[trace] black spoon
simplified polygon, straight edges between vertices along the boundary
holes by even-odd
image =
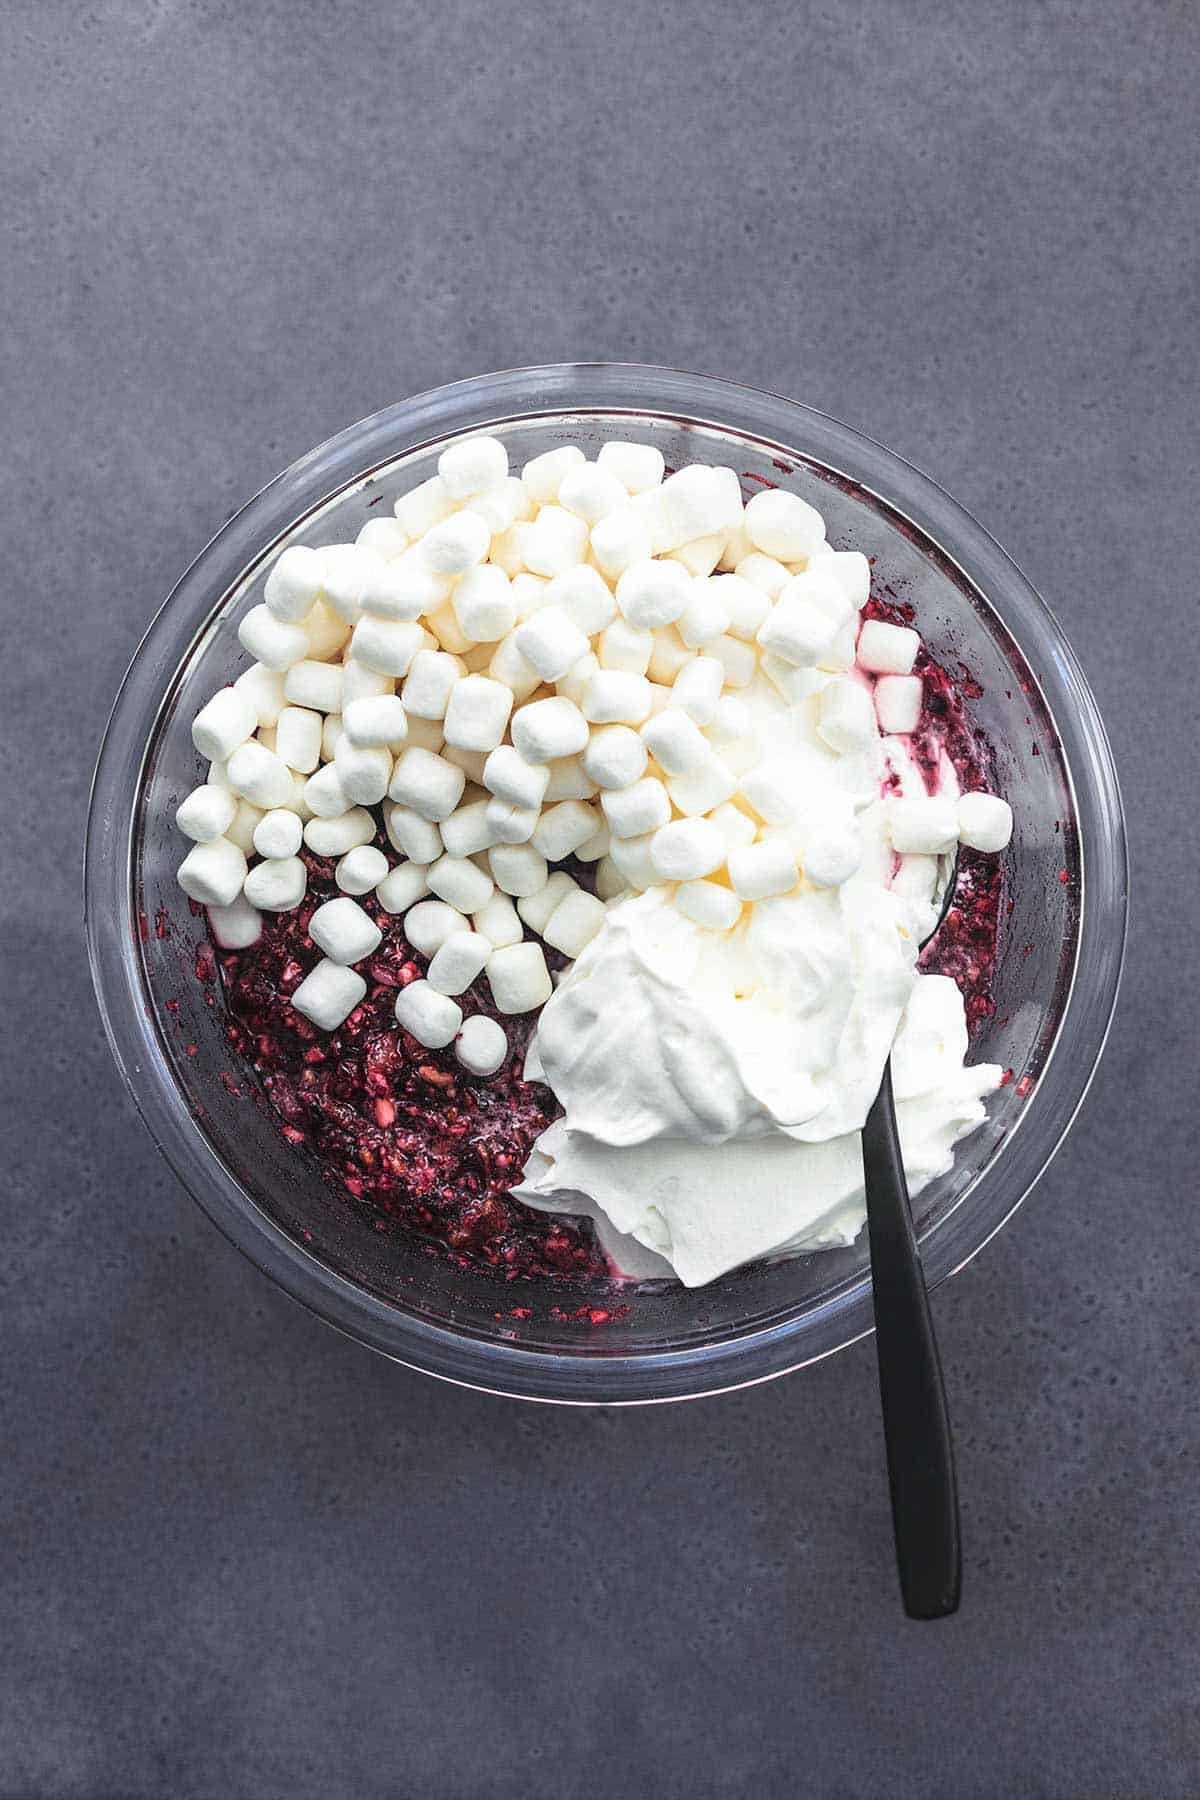
[[[941,1368],[899,1142],[889,1059],[862,1131],[863,1153],[878,1365],[897,1562],[904,1608],[909,1618],[930,1619],[952,1615],[959,1606],[961,1584],[961,1553],[958,1504],[951,1429]],[[957,862],[946,858],[951,865],[945,874],[940,913],[926,943],[935,935],[949,909],[954,892]]]

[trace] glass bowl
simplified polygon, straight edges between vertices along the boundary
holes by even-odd
[[[826,1355],[871,1329],[870,1277],[865,1243],[741,1270],[698,1291],[667,1283],[617,1291],[576,1282],[508,1283],[486,1269],[460,1268],[425,1244],[378,1235],[305,1154],[286,1143],[249,1073],[228,1063],[219,992],[195,974],[203,931],[174,878],[183,851],[172,814],[200,774],[189,726],[200,705],[245,663],[235,626],[260,596],[267,561],[287,541],[342,542],[431,472],[447,439],[484,428],[505,440],[512,466],[565,440],[594,452],[607,435],[654,441],[670,465],[704,459],[735,465],[747,488],[783,481],[820,507],[833,542],[874,556],[876,576],[911,603],[932,656],[980,684],[971,710],[993,745],[998,784],[1015,809],[993,1017],[976,1033],[970,1055],[1012,1070],[979,1131],[959,1146],[953,1170],[921,1193],[915,1210],[930,1284],[960,1269],[1013,1213],[1054,1154],[1091,1080],[1114,1006],[1123,951],[1127,882],[1124,830],[1115,769],[1096,705],[1072,652],[1042,601],[988,534],[935,484],[871,440],[797,402],[684,373],[638,366],[577,364],[513,371],[457,383],[381,411],[304,456],[240,511],[199,555],[154,619],[121,687],[99,757],[87,835],[86,918],[93,978],[113,1052],[143,1119],[176,1173],[225,1234],[280,1285],[330,1323],[406,1365],[482,1389],[558,1402],[633,1403],[697,1396],[770,1378]]]

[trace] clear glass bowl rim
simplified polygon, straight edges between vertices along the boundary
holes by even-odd
[[[163,696],[199,632],[243,573],[317,503],[411,450],[513,418],[641,412],[738,432],[800,460],[815,460],[876,496],[922,531],[984,596],[1030,664],[1059,733],[1075,799],[1081,866],[1079,931],[1074,974],[1054,1049],[998,1162],[1009,1186],[992,1182],[988,1206],[970,1204],[975,1187],[922,1243],[928,1282],[933,1287],[963,1267],[1012,1216],[1052,1159],[1087,1092],[1111,1024],[1123,961],[1128,901],[1127,847],[1120,792],[1107,734],[1079,663],[1045,603],[989,533],[931,479],[880,444],[814,408],[776,395],[689,372],[633,364],[573,363],[509,370],[456,382],[392,405],[340,432],[290,465],[220,529],[167,596],[135,653],[111,711],[93,782],[86,838],[85,925],[93,981],[107,1036],[124,1083],[158,1147],[187,1189],[229,1239],[285,1290],[335,1327],[408,1367],[482,1391],[567,1404],[642,1404],[723,1392],[777,1377],[841,1349],[872,1329],[869,1275],[826,1306],[746,1336],[659,1354],[566,1356],[461,1335],[392,1306],[327,1268],[273,1223],[214,1154],[175,1084],[146,1000],[132,930],[136,810],[146,752]]]

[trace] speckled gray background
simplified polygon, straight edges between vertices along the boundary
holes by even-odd
[[[0,1794],[11,1796],[529,1796],[1186,1796],[1200,1788],[1194,1062],[1194,789],[1197,488],[1195,107],[1200,21],[1191,4],[872,0],[863,5],[352,4],[46,0],[4,9],[0,63],[3,621],[4,1244],[0,1598]],[[555,1412],[471,1396],[396,1370],[311,1320],[236,1256],[166,1174],[116,1083],[84,968],[76,861],[91,763],[110,698],[150,613],[191,556],[246,496],[304,449],[378,405],[471,371],[577,355],[671,362],[794,393],[873,433],[939,478],[993,529],[1059,611],[1110,721],[1129,805],[1139,913],[1115,1037],[1072,1139],[1035,1197],[997,1244],[935,1301],[958,1431],[968,1565],[962,1615],[940,1627],[905,1624],[895,1596],[870,1345],[780,1384],[716,1402],[623,1414]]]

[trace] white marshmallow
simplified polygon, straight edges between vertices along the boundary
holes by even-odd
[[[518,519],[506,530],[496,535],[492,540],[489,553],[489,560],[492,565],[501,568],[513,582],[526,570],[526,551],[533,522]]]
[[[494,537],[508,530],[517,519],[531,516],[532,510],[526,491],[518,478],[510,476],[486,490],[469,498],[465,508],[478,513]]]
[[[783,659],[770,652],[765,652],[760,659],[762,670],[780,695],[790,706],[799,707],[824,685],[816,667],[798,666]]]
[[[468,749],[456,745],[444,744],[441,753],[445,759],[462,769],[469,783],[477,789],[482,788],[482,777],[487,758],[487,753]],[[473,794],[471,798],[482,797]]]
[[[659,486],[663,481],[664,463],[662,452],[652,445],[619,440],[607,440],[598,452],[597,465],[619,481],[628,494],[637,494]]]
[[[928,902],[932,900],[937,892],[940,870],[939,858],[927,855],[906,855],[899,858],[899,867],[891,880],[891,891],[908,898],[918,899]]]
[[[792,577],[791,571],[781,561],[754,550],[734,567],[738,581],[754,588],[773,602]],[[741,600],[731,604],[731,631],[738,637],[753,637],[766,614],[767,607],[758,602],[758,616],[749,630],[741,628],[739,617],[739,605],[745,605],[749,611],[756,610],[743,595]]]
[[[648,718],[651,710],[650,684],[645,676],[601,668],[589,681],[582,700],[582,715],[585,720],[594,724],[615,723],[639,725]]]
[[[557,504],[582,519],[590,526],[628,502],[628,491],[615,474],[596,463],[584,462],[567,470],[559,484]]]
[[[731,470],[692,463],[666,479],[659,490],[666,537],[656,540],[661,551],[673,550],[698,538],[726,531],[737,524],[742,515],[741,487]]]
[[[413,862],[405,862],[394,867],[378,884],[375,890],[375,896],[381,907],[390,914],[404,913],[429,892],[425,868]]]
[[[208,917],[212,934],[219,948],[227,950],[238,950],[247,948],[258,942],[262,934],[262,916],[242,894],[227,906],[213,905],[208,907]]]
[[[671,805],[667,790],[657,778],[648,776],[621,790],[606,790],[601,795],[601,804],[613,838],[639,837],[667,823],[671,814]]]
[[[460,802],[466,779],[463,771],[440,755],[410,745],[402,751],[396,760],[389,789],[390,798],[408,806],[427,820],[438,823],[450,816]]]
[[[564,898],[578,890],[576,882],[564,871],[554,871],[536,893],[518,898],[516,905],[518,915],[529,929],[541,935],[550,917]]]
[[[176,877],[180,886],[189,897],[206,906],[231,906],[242,891],[247,872],[246,857],[242,850],[227,838],[219,837],[209,841],[195,844],[179,867]]]
[[[393,1008],[397,1023],[423,1046],[433,1049],[443,1048],[453,1041],[463,1022],[462,1010],[455,1000],[433,988],[428,981],[418,979],[399,991]]]
[[[343,712],[358,699],[384,697],[395,694],[395,678],[368,667],[348,655],[342,666],[341,705],[339,709]]]
[[[650,849],[651,862],[657,876],[664,881],[692,881],[710,874],[725,862],[726,847],[719,829],[705,818],[688,818],[669,822],[655,831]]]
[[[591,553],[600,571],[611,580],[616,580],[631,568],[648,560],[653,553],[653,534],[649,523],[634,506],[627,506],[609,513],[592,527],[590,535]]]
[[[947,796],[924,796],[909,798],[891,798],[886,803],[886,814],[892,847],[900,854],[913,853],[937,856],[951,851],[959,838],[958,810],[955,801]]]
[[[538,507],[556,502],[561,483],[566,474],[586,461],[583,450],[572,444],[544,452],[526,462],[521,472],[521,481]]]
[[[957,811],[960,842],[967,847],[985,853],[998,853],[1007,847],[1012,835],[1013,817],[1010,805],[1001,798],[982,792],[973,792],[960,796]]]
[[[394,848],[413,862],[422,865],[432,864],[443,852],[443,843],[438,825],[430,821],[407,805],[386,803],[383,810],[387,835]]]
[[[550,915],[540,935],[546,943],[572,959],[577,958],[602,928],[606,910],[603,902],[579,887],[565,896]]]
[[[320,764],[323,719],[320,713],[307,708],[289,705],[280,714],[276,731],[276,753],[292,770],[305,775],[311,774]]]
[[[515,634],[516,647],[545,683],[557,681],[589,650],[588,638],[579,630],[564,610],[553,604],[548,604],[540,609],[517,628]]]
[[[725,533],[718,533],[696,539],[671,551],[669,560],[676,562],[695,578],[706,578],[712,575],[718,565],[725,546]]]
[[[263,815],[262,810],[239,798],[234,818],[224,835],[248,858],[253,851],[253,833]]]
[[[492,435],[478,435],[459,440],[447,446],[438,459],[438,473],[448,494],[454,499],[463,499],[482,493],[504,481],[508,474],[508,456],[504,444]]]
[[[724,572],[734,572],[741,561],[751,554],[757,554],[745,529],[743,512],[742,518],[725,533],[725,543],[718,566]]]
[[[192,742],[201,756],[211,761],[222,762],[250,738],[259,725],[256,704],[246,692],[231,687],[221,689],[198,713],[191,726]]]
[[[599,898],[606,901],[614,899],[628,890],[627,882],[610,855],[606,854],[597,865],[596,874],[596,891]],[[623,840],[624,845],[627,849],[635,840]]]
[[[647,673],[652,681],[668,686],[674,682],[680,672],[694,657],[696,653],[683,643],[673,625],[654,631],[654,644]]]
[[[850,754],[863,748],[878,736],[877,726],[871,694],[863,683],[848,676],[837,676],[819,692],[817,733],[829,747],[839,754]]]
[[[540,945],[531,941],[494,950],[487,966],[487,975],[494,1004],[499,1012],[509,1015],[529,1012],[544,1004],[553,992],[553,986]]]
[[[669,707],[648,720],[641,730],[641,741],[668,775],[682,775],[703,767],[713,753],[696,722],[681,708]]]
[[[373,845],[364,844],[352,848],[338,862],[335,871],[335,882],[344,894],[356,896],[372,892],[388,874],[387,857]]]
[[[358,748],[395,747],[403,744],[407,736],[407,719],[402,701],[396,694],[356,700],[343,713],[342,718],[345,734],[350,743]]]
[[[717,658],[723,665],[726,685],[735,688],[747,687],[754,678],[758,663],[755,646],[727,635],[709,643],[705,648],[706,655]]]
[[[516,704],[528,699],[540,685],[540,677],[517,649],[514,632],[502,639],[496,647],[487,671],[491,678],[502,682],[511,689]]]
[[[585,773],[599,788],[613,790],[623,788],[640,778],[646,767],[647,749],[642,735],[625,725],[615,724],[598,727],[592,731],[582,760]]]
[[[825,523],[817,510],[796,495],[781,489],[767,489],[754,495],[745,507],[745,529],[756,549],[785,563],[799,561],[811,555],[825,540]]]
[[[419,953],[428,957],[436,953],[449,936],[467,928],[467,920],[457,909],[439,900],[423,901],[413,907],[407,914],[404,921],[404,932],[408,940]]]
[[[349,801],[361,806],[376,805],[388,793],[393,767],[392,753],[384,747],[359,747],[352,744],[346,735],[342,734],[336,743],[334,765],[340,786]]]
[[[297,987],[291,997],[291,1005],[324,1031],[332,1031],[338,1028],[361,1002],[366,993],[366,982],[356,971],[327,959],[322,959]]]
[[[478,799],[461,806],[443,822],[440,828],[445,849],[450,855],[460,858],[471,857],[488,848],[497,840],[488,816],[489,800]]]
[[[419,538],[434,525],[449,515],[454,510],[454,499],[439,475],[428,479],[395,501],[393,510],[397,520],[410,539]]]
[[[283,693],[288,703],[323,713],[337,713],[343,709],[343,670],[341,666],[312,660],[305,658],[289,667],[283,679]]]
[[[309,936],[330,961],[347,966],[358,962],[373,954],[381,942],[382,933],[364,909],[349,897],[339,897],[324,903],[313,912],[309,924]]]
[[[440,651],[419,650],[415,655],[401,691],[406,714],[421,718],[443,720],[453,688],[462,677],[462,668],[456,657]]]
[[[558,606],[585,637],[590,638],[603,630],[616,616],[616,601],[602,575],[590,565],[579,564],[555,577],[544,590],[546,603]]]
[[[653,629],[672,623],[681,616],[689,598],[690,577],[678,564],[647,559],[630,567],[618,578],[616,589],[617,606],[624,617],[635,626]]]
[[[783,839],[770,839],[730,851],[728,855],[729,876],[735,893],[743,899],[754,901],[789,892],[798,882],[797,858]]]
[[[238,677],[234,684],[235,690],[247,696],[255,707],[259,727],[270,728],[277,725],[279,715],[286,702],[283,672],[266,669],[262,664],[254,663]],[[303,664],[292,665],[300,668]]]
[[[499,746],[505,734],[513,701],[511,690],[504,684],[482,675],[472,674],[462,678],[452,690],[446,710],[444,730],[446,743],[460,749],[486,753]]]
[[[305,659],[322,662],[341,653],[351,633],[352,625],[338,614],[323,600],[318,600],[302,624],[306,640]]]
[[[862,852],[858,837],[851,826],[846,822],[829,821],[818,824],[802,822],[798,830],[794,830],[790,839],[794,847],[798,847],[803,874],[810,885],[822,889],[836,888],[853,877],[861,866]]]
[[[277,808],[263,813],[254,828],[253,841],[255,851],[264,858],[282,859],[296,856],[303,842],[303,822],[297,814],[287,809]]]
[[[797,789],[795,765],[791,757],[772,758],[741,776],[741,791],[746,801],[766,824],[782,824],[795,816],[801,796]]]
[[[570,756],[556,759],[547,765],[549,777],[543,801],[544,806],[567,800],[582,800],[594,798],[598,790],[596,785],[586,771],[581,756]]]
[[[316,817],[305,823],[303,839],[310,850],[321,857],[339,857],[360,844],[369,843],[374,836],[376,828],[372,814],[361,807],[354,807],[339,817],[331,819]]]
[[[594,825],[592,833],[574,852],[580,862],[595,862],[608,855],[611,842],[611,834],[605,820],[593,812]]]
[[[288,805],[295,791],[292,772],[280,756],[252,739],[238,746],[228,758],[226,766],[230,782],[235,792],[264,810]]]
[[[694,580],[690,587],[686,605],[677,622],[677,631],[683,643],[691,649],[698,649],[714,639],[722,636],[730,629],[731,617],[723,589],[732,577],[711,577]]]
[[[676,809],[688,817],[705,815],[733,797],[737,790],[737,778],[719,755],[710,749],[701,764],[680,774],[669,776],[666,785],[672,802]]]
[[[672,704],[684,712],[699,725],[708,725],[713,719],[720,699],[725,678],[725,667],[718,658],[700,655],[687,663],[679,672],[672,686]]]
[[[625,883],[636,890],[643,891],[657,884],[658,880],[651,859],[651,848],[654,836],[652,832],[637,838],[621,838],[614,836],[610,845],[609,860]]]
[[[701,879],[683,882],[677,889],[674,896],[674,904],[684,915],[703,928],[713,930],[727,930],[737,923],[741,913],[741,900],[727,888],[716,882]]]
[[[495,1072],[503,1065],[508,1053],[508,1039],[503,1029],[496,1021],[480,1013],[465,1020],[455,1040],[455,1056],[467,1073],[483,1078]]]
[[[582,519],[556,505],[545,505],[528,527],[523,541],[526,565],[532,573],[552,577],[583,561],[588,547],[588,527]]]
[[[512,719],[512,738],[514,746],[527,762],[541,764],[581,752],[587,745],[589,733],[587,718],[574,703],[561,695],[524,705],[514,713]]]
[[[431,527],[421,538],[417,547],[422,563],[436,575],[459,576],[486,557],[491,541],[491,533],[484,519],[476,512],[464,510],[450,515]]]
[[[509,578],[503,569],[489,563],[468,570],[456,585],[452,600],[455,616],[466,638],[478,643],[495,643],[513,629],[517,618],[517,607]]]
[[[305,617],[322,591],[325,571],[323,558],[319,552],[298,544],[285,549],[271,567],[264,586],[264,602],[275,617],[287,623],[297,623]]]
[[[388,561],[395,559],[409,546],[408,536],[394,517],[372,516],[360,529],[354,541],[357,547],[369,549]]]
[[[405,741],[406,745],[414,745],[435,752],[440,751],[444,745],[443,721],[417,718],[406,714],[407,732]]]
[[[795,666],[814,666],[830,647],[837,632],[846,622],[852,611],[841,587],[833,578],[816,569],[799,574],[789,581],[758,631],[757,640],[760,648]]]
[[[350,809],[351,801],[342,786],[336,763],[329,763],[320,768],[305,784],[303,790],[304,803],[310,814],[320,818],[336,818]]]
[[[327,546],[323,552],[325,597],[332,608],[344,619],[353,621],[358,616],[364,591],[382,575],[387,565],[379,555],[370,549],[353,544]]]
[[[923,682],[920,677],[909,675],[883,675],[876,681],[874,696],[876,713],[880,730],[888,734],[909,734],[917,727],[923,702]]]
[[[198,843],[210,842],[225,835],[235,816],[237,808],[237,799],[231,790],[206,782],[194,789],[181,804],[174,815],[177,827],[185,836]]]
[[[441,899],[464,914],[479,910],[491,896],[494,885],[492,877],[470,859],[444,855],[426,869],[426,877],[431,891]]]
[[[468,652],[475,647],[473,641],[463,629],[454,608],[452,600],[448,600],[426,616],[425,623],[427,630],[422,647],[431,650],[440,649],[459,657],[465,657]]]
[[[436,609],[447,597],[444,581],[432,574],[412,551],[388,564],[362,591],[362,610],[364,614],[396,622],[416,622],[423,615]]]
[[[259,910],[278,912],[293,910],[303,899],[307,884],[307,867],[297,855],[278,859],[265,859],[254,866],[247,874],[244,884],[245,897]]]
[[[429,964],[427,978],[430,986],[440,993],[450,996],[462,994],[481,974],[495,947],[487,938],[472,930],[451,933],[435,953]]]
[[[516,622],[522,622],[551,602],[551,588],[553,584],[549,578],[531,574],[524,570],[511,578],[510,590],[516,614]],[[560,583],[579,573],[586,565],[580,565],[576,569],[566,571],[564,576],[555,578]]]
[[[307,656],[309,640],[302,626],[281,621],[263,604],[250,609],[238,625],[238,638],[243,648],[260,663],[274,671],[283,670]]]
[[[755,822],[733,802],[725,802],[714,809],[710,816],[711,822],[720,833],[727,851],[753,842],[757,834]]]
[[[500,745],[489,754],[483,770],[483,785],[500,800],[522,809],[535,809],[541,806],[549,777],[548,765],[530,763],[511,745]]]
[[[495,884],[503,893],[519,899],[533,895],[546,885],[548,874],[546,860],[528,843],[494,845],[488,852],[488,861]]]
[[[595,654],[588,652],[576,661],[566,675],[559,679],[555,686],[556,693],[569,700],[577,706],[581,705],[583,696],[592,677],[600,668],[599,660]]]
[[[534,848],[549,862],[561,861],[571,854],[593,834],[596,821],[592,808],[581,800],[566,800],[543,811],[531,839]]]
[[[521,922],[511,899],[504,894],[496,891],[483,908],[472,915],[471,922],[474,930],[488,940],[494,949],[522,941],[523,935]]]
[[[407,674],[422,643],[421,628],[413,622],[403,622],[364,614],[356,624],[351,641],[351,653],[355,661],[377,672],[396,678]]]
[[[598,648],[598,665],[603,668],[645,676],[654,646],[653,633],[645,628],[632,626],[624,618],[614,618],[600,633]]]
[[[912,628],[872,619],[863,623],[857,642],[857,660],[860,667],[872,673],[885,674],[907,674],[911,672],[920,644],[919,634]]]
[[[866,555],[857,551],[836,551],[822,559],[822,567],[830,572],[839,583],[847,599],[854,610],[859,611],[867,602],[870,596],[870,565]]]

